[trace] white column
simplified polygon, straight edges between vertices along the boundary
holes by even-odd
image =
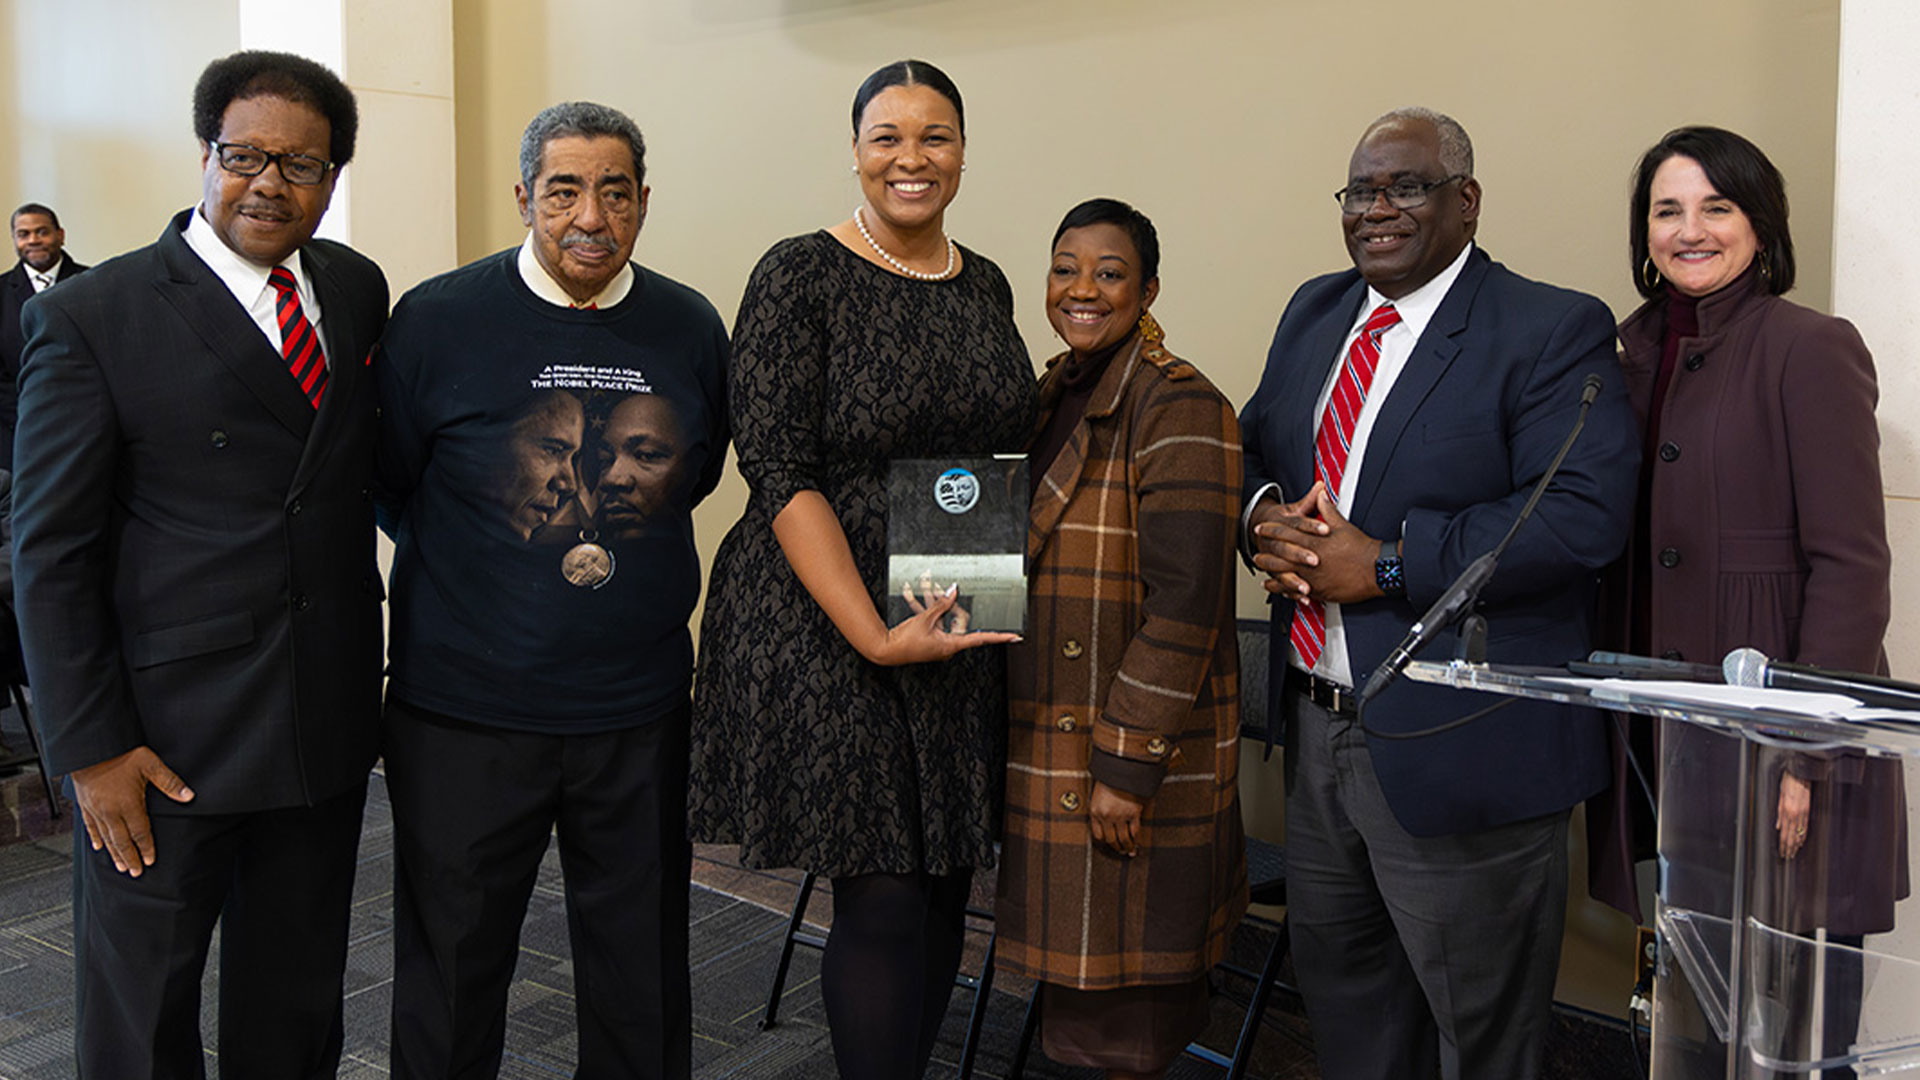
[[[1905,238],[1899,222],[1907,200],[1900,182],[1920,174],[1920,67],[1914,63],[1920,36],[1920,5],[1910,0],[1843,0],[1841,17],[1835,199],[1833,308],[1857,326],[1875,357],[1881,394],[1878,412],[1890,543],[1893,550],[1893,623],[1886,643],[1895,676],[1920,679],[1920,248]],[[1873,981],[1871,970],[1863,1027],[1911,1029],[1920,1011],[1920,980],[1909,974]],[[1910,899],[1899,906],[1896,933],[1870,939],[1868,947],[1920,959],[1920,902]],[[1909,835],[1920,836],[1920,762],[1907,762]]]
[[[297,5],[278,0],[238,0],[242,47],[292,51],[320,61],[339,72],[357,96],[361,121],[354,159],[343,175],[319,234],[349,243],[382,265],[396,297],[417,282],[454,266],[456,221],[451,0],[311,0]]]

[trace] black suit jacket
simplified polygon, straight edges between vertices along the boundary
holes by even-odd
[[[1354,681],[1359,686],[1462,569],[1499,542],[1574,423],[1585,377],[1598,372],[1606,382],[1583,432],[1481,597],[1489,628],[1488,659],[1495,663],[1557,665],[1585,656],[1589,646],[1597,572],[1620,554],[1629,534],[1637,474],[1638,434],[1615,357],[1611,315],[1598,299],[1521,278],[1475,249],[1426,328],[1383,404],[1368,443],[1349,519],[1371,537],[1405,538],[1405,596],[1342,605]],[[1369,750],[1384,793],[1403,827],[1422,837],[1471,831],[1567,809],[1607,783],[1607,742],[1597,713],[1524,700],[1447,734],[1405,741],[1369,739]],[[1350,270],[1309,281],[1294,295],[1277,329],[1260,387],[1241,415],[1249,496],[1270,480],[1295,499],[1312,486],[1314,405],[1368,293],[1359,272]],[[1393,732],[1417,731],[1492,704],[1495,699],[1402,679],[1375,699],[1365,713],[1370,728]],[[1273,603],[1273,671],[1285,671],[1293,603]],[[1449,631],[1421,659],[1449,659],[1457,641]],[[1271,694],[1272,721],[1283,721],[1293,695]]]
[[[23,305],[36,294],[23,261],[0,277],[0,428],[0,467],[11,469],[13,454],[13,439],[16,426],[17,381],[24,338],[21,319]],[[90,268],[63,252],[55,283],[60,284]]]
[[[27,309],[14,515],[18,608],[49,764],[67,773],[146,744],[197,792],[184,808],[150,791],[151,812],[230,813],[317,802],[363,780],[376,754],[381,654],[380,601],[370,487],[376,406],[366,362],[388,312],[387,284],[375,264],[340,244],[314,240],[301,253],[319,300],[331,381],[317,414],[249,315],[184,241],[188,210],[174,219],[155,244],[120,257],[37,298]]]

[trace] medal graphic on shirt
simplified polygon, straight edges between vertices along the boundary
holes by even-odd
[[[613,577],[616,565],[612,552],[597,542],[598,532],[586,527],[579,534],[581,542],[570,548],[561,559],[561,573],[570,584],[579,587],[597,589]]]

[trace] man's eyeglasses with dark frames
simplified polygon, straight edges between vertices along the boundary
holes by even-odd
[[[1351,185],[1332,194],[1345,214],[1362,214],[1368,211],[1383,193],[1389,204],[1397,210],[1410,210],[1423,206],[1428,200],[1432,190],[1454,181],[1467,179],[1466,174],[1455,174],[1430,182],[1401,178],[1385,189],[1361,184]]]
[[[249,177],[259,175],[269,166],[277,163],[282,177],[290,184],[308,186],[321,184],[335,167],[332,162],[302,154],[269,152],[247,144],[229,143],[213,143],[213,148],[223,169],[235,175]]]

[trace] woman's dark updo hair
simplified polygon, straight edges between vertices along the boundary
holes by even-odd
[[[1642,156],[1636,171],[1630,206],[1630,251],[1632,276],[1639,293],[1650,299],[1663,295],[1663,284],[1649,284],[1642,272],[1650,256],[1648,218],[1651,207],[1651,183],[1659,167],[1672,157],[1681,156],[1697,161],[1714,189],[1741,209],[1751,223],[1758,240],[1758,255],[1766,272],[1763,287],[1774,296],[1789,292],[1795,281],[1795,261],[1788,223],[1788,203],[1783,175],[1754,143],[1738,134],[1712,126],[1688,126],[1672,130]]]
[[[1053,236],[1052,245],[1057,246],[1062,236],[1072,229],[1104,224],[1117,226],[1128,234],[1139,258],[1142,285],[1156,278],[1159,260],[1159,249],[1155,227],[1147,216],[1125,202],[1109,198],[1095,198],[1080,203],[1066,214]]]
[[[897,86],[927,86],[949,100],[955,111],[961,138],[965,137],[964,109],[960,93],[950,78],[938,68],[924,60],[904,59],[887,65],[872,73],[857,90],[852,107],[852,123],[854,135],[858,136],[864,111],[873,98],[886,89]]]

